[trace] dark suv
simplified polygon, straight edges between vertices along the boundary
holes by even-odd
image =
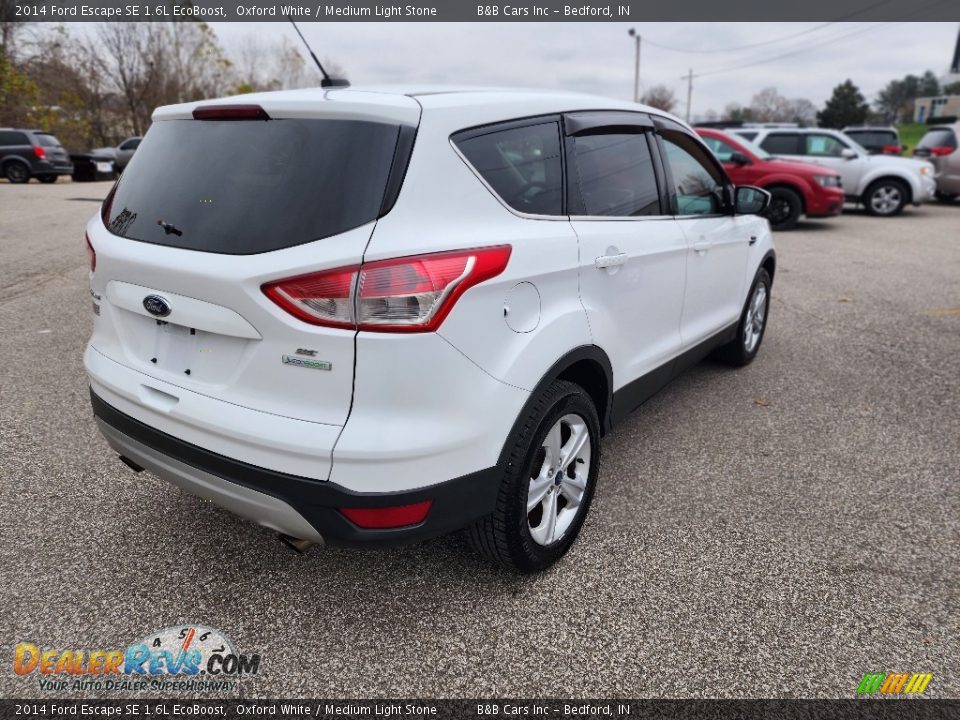
[[[27,183],[31,177],[36,177],[40,182],[54,183],[59,175],[70,175],[74,170],[67,152],[56,137],[49,133],[35,130],[0,128],[0,173],[12,183]]]

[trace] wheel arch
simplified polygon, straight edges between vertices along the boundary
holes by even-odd
[[[772,191],[779,188],[789,190],[795,193],[799,196],[801,203],[801,214],[807,213],[807,190],[798,183],[792,179],[780,177],[766,182],[759,187],[768,191]]]
[[[868,180],[861,195],[861,202],[866,203],[868,194],[873,186],[880,181],[895,181],[899,184],[905,186],[907,193],[906,204],[912,203],[914,195],[914,185],[910,178],[900,174],[894,173],[887,172],[880,173]]]
[[[771,249],[764,256],[760,263],[759,268],[766,270],[770,277],[771,287],[775,278],[776,260],[776,255],[775,251]]]

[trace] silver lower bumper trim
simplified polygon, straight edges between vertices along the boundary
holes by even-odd
[[[209,500],[234,513],[280,533],[322,544],[323,539],[313,526],[291,506],[277,498],[220,478],[162,454],[129,437],[97,418],[100,430],[114,450],[157,476],[178,486],[189,493]]]

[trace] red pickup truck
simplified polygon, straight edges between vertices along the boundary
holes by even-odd
[[[735,185],[752,185],[766,189],[772,196],[767,217],[773,229],[782,230],[793,228],[802,215],[811,218],[838,215],[843,210],[844,194],[839,175],[836,171],[816,164],[779,159],[746,140],[711,128],[698,128],[697,132],[721,162]]]

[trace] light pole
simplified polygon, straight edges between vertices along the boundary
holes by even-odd
[[[634,27],[628,30],[628,35],[635,39],[635,70],[634,93],[634,101],[638,103],[640,102],[639,78],[640,70],[641,42],[641,37]]]

